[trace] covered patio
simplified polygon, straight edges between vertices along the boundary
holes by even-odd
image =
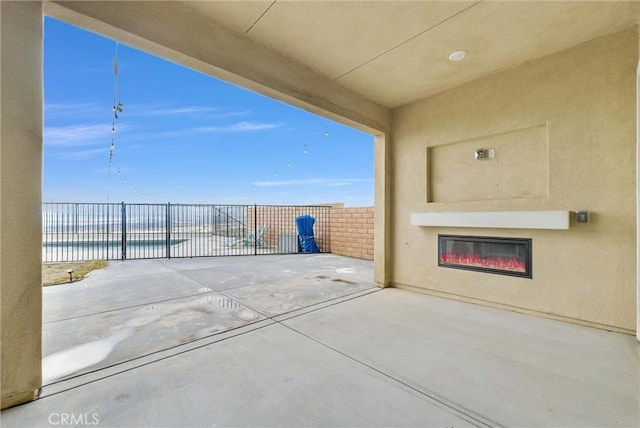
[[[372,280],[372,262],[324,254],[320,255],[263,256],[116,262],[82,282],[45,289],[43,338],[45,383],[40,400],[2,411],[2,424],[7,427],[33,427],[66,424],[113,426],[523,426],[639,426],[638,345],[632,336],[396,289],[377,289]],[[50,371],[64,366],[65,351],[77,354],[66,363],[94,363],[62,374]],[[49,368],[46,362],[57,354],[59,360]]]
[[[638,198],[640,6],[639,2],[288,2],[40,1],[1,1],[2,68],[0,248],[2,303],[2,421],[5,426],[82,425],[124,426],[303,425],[441,425],[638,426],[639,278],[640,254]],[[43,311],[42,281],[43,19],[45,14],[369,133],[375,142],[373,274],[366,283],[351,280],[348,272],[286,272],[269,258],[269,284],[251,284],[251,276],[238,279],[239,288],[220,289],[215,271],[200,276],[199,267],[148,263],[149,272],[131,282],[152,284],[167,278],[176,287],[159,288],[160,293],[183,290],[139,314],[150,303],[130,292],[131,308],[88,298],[71,314]],[[441,267],[439,241],[444,236],[530,241],[531,270],[525,278]],[[84,363],[51,375],[41,358],[103,340]],[[310,286],[308,300],[287,300],[292,277]],[[350,291],[342,296],[313,294],[334,287]],[[211,322],[211,311],[227,314],[220,328]],[[561,217],[560,222],[528,221],[549,215]],[[86,341],[64,333],[76,328]],[[93,330],[83,320],[100,319]],[[178,326],[194,322],[188,334]],[[147,345],[149,353],[128,352]]]

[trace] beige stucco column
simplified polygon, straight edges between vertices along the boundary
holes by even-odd
[[[375,201],[374,206],[374,281],[381,287],[385,287],[391,285],[392,275],[391,230],[391,219],[390,215],[392,206],[391,183],[392,172],[391,171],[391,139],[389,133],[375,136],[374,145],[374,157],[375,161],[374,172],[375,180],[374,197]]]
[[[41,367],[42,299],[41,272],[41,204],[43,145],[42,141],[43,65],[43,26],[42,1],[1,1],[0,6],[0,51],[0,236],[1,368],[2,409],[36,398],[42,382]]]
[[[637,135],[636,150],[636,219],[637,223],[636,234],[636,258],[637,260],[636,271],[636,337],[640,342],[640,62],[639,60],[636,72],[636,131]],[[640,43],[639,45],[639,53],[640,51]]]

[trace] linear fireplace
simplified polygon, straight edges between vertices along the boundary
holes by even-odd
[[[438,266],[450,268],[469,270],[528,278],[532,278],[532,260],[531,239],[445,235],[438,235]]]

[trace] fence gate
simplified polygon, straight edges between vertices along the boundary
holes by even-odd
[[[169,232],[170,214],[170,204],[122,204],[122,215],[123,235],[121,247],[122,251],[121,260],[134,259],[166,258],[170,256],[171,237]]]

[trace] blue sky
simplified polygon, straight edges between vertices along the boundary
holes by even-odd
[[[115,150],[108,183],[114,89],[113,61],[116,51],[116,42],[46,17],[44,45],[45,135],[44,173],[44,200],[50,202],[111,202],[148,202],[243,204],[303,204],[342,202],[349,206],[373,205],[373,140],[372,136],[121,44],[117,48],[120,94],[123,110],[115,124]]]

